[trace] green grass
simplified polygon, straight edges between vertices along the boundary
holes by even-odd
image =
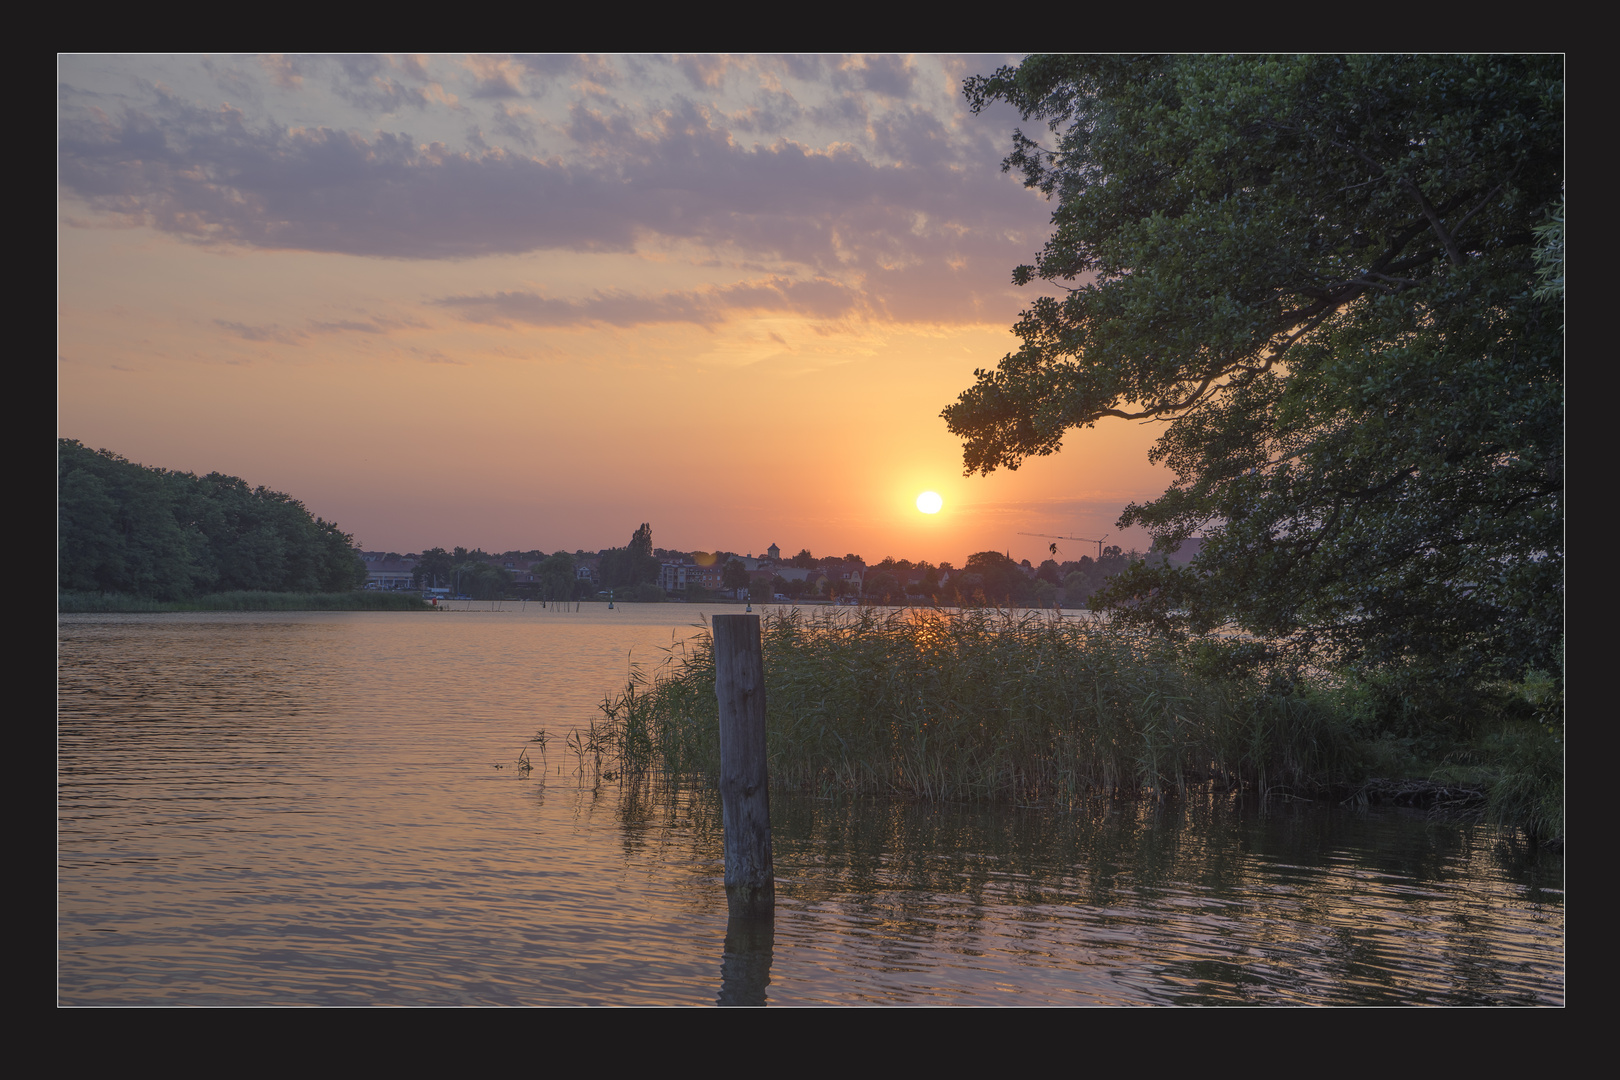
[[[432,605],[414,594],[356,590],[351,592],[319,593],[239,591],[205,595],[186,600],[164,601],[121,594],[73,592],[58,592],[58,613],[125,613],[223,611],[404,611],[434,610]]]
[[[1406,692],[1392,710],[1388,672],[1375,679],[1319,672],[1308,678],[1261,670],[1249,676],[1212,674],[1206,642],[1181,644],[1080,619],[1055,619],[1044,612],[825,609],[767,611],[762,617],[771,784],[826,795],[885,795],[924,800],[996,800],[1051,805],[1104,795],[1169,796],[1193,786],[1354,802],[1401,802],[1517,826],[1543,842],[1563,837],[1563,731],[1516,701],[1537,688],[1483,688],[1468,699],[1464,721],[1455,700],[1423,724],[1418,699]],[[712,642],[703,632],[678,646],[655,671],[636,670],[623,692],[603,703],[601,719],[569,740],[571,749],[600,769],[717,778],[718,720]]]
[[[1563,742],[1539,725],[1504,719],[1463,747],[1448,754],[1448,761],[1433,772],[1434,779],[1476,789],[1481,794],[1480,816],[1496,824],[1517,825],[1538,840],[1561,840],[1564,834],[1564,765]]]
[[[772,784],[824,793],[885,794],[921,799],[1002,799],[1023,802],[1060,802],[1118,792],[1169,794],[1199,782],[1258,790],[1311,792],[1345,781],[1354,756],[1352,734],[1329,696],[1304,688],[1269,693],[1258,682],[1194,680],[1173,645],[1077,619],[1058,620],[1042,613],[846,610],[770,611],[762,617]],[[715,775],[718,770],[717,708],[710,640],[700,634],[654,673],[638,673],[620,696],[603,703],[603,720],[588,736],[599,752],[612,751],[626,768],[656,768],[673,773]]]

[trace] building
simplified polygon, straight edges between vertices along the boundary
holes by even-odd
[[[390,591],[412,589],[414,573],[418,560],[389,552],[371,552],[361,551],[360,556],[366,567],[367,577],[364,588],[368,589]]]

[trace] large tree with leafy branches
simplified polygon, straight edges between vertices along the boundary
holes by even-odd
[[[656,583],[660,574],[660,561],[654,554],[650,524],[644,522],[634,533],[628,546],[609,550],[603,555],[599,565],[599,571],[603,584],[611,588],[619,588]]]
[[[302,503],[285,494],[216,472],[201,476],[138,465],[106,449],[93,451],[74,439],[58,440],[58,580],[60,589],[124,593],[173,601],[204,593],[241,590],[332,592],[357,588],[365,582],[366,569],[353,547],[353,538],[333,523],[311,515]]]
[[[943,412],[949,428],[964,440],[966,471],[986,473],[1057,451],[1067,432],[1111,418],[1165,425],[1152,456],[1177,477],[1163,497],[1126,508],[1119,527],[1146,526],[1165,548],[1201,534],[1202,550],[1190,568],[1140,563],[1095,599],[1131,619],[1175,632],[1238,623],[1280,651],[1370,665],[1418,665],[1440,677],[1517,676],[1530,667],[1561,672],[1563,592],[1563,61],[1559,56],[1035,57],[964,85],[973,110],[1004,100],[1048,131],[1017,132],[1005,166],[1056,201],[1051,240],[1014,281],[1049,283],[1014,328],[1022,343]]]
[[[435,547],[421,553],[413,570],[413,586],[418,587],[435,588],[447,585],[453,575],[456,562],[451,553],[440,547]]]

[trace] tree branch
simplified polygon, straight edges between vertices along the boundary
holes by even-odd
[[[1450,233],[1445,228],[1440,218],[1416,184],[1408,177],[1403,177],[1399,185],[1414,199],[1429,222],[1430,226],[1440,240],[1454,266],[1461,267],[1464,261],[1462,255]]]
[[[1477,205],[1460,219],[1452,231],[1457,234],[1469,220],[1489,203],[1491,199],[1503,190],[1505,183],[1498,185],[1486,194]]]

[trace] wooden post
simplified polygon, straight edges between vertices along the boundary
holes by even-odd
[[[719,716],[726,889],[730,916],[747,918],[770,917],[774,911],[774,878],[769,813],[765,723],[766,708],[760,623],[758,614],[713,615],[713,639]]]

